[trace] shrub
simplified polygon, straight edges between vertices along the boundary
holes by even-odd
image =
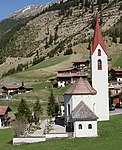
[[[67,49],[64,53],[64,55],[71,55],[73,52],[72,48]]]

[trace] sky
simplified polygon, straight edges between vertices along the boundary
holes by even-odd
[[[38,4],[47,4],[49,2],[56,1],[54,0],[0,0],[0,20],[5,19],[7,17],[11,14],[29,5]]]

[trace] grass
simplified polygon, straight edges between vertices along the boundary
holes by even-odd
[[[63,63],[62,62],[67,60],[68,58],[69,60],[69,56],[64,56],[66,57],[62,56],[58,56],[45,60],[42,62],[34,66],[30,67],[27,71],[39,69],[48,67],[59,64],[59,63]]]
[[[115,61],[113,65],[115,67],[119,67],[117,66],[122,67],[122,52],[119,56],[119,58]]]
[[[11,111],[16,112],[20,102],[20,100],[0,100],[0,105],[3,106],[8,106],[13,110]],[[27,103],[30,109],[34,108],[33,107],[33,102],[29,101],[27,101]]]
[[[11,129],[8,129],[0,130],[0,149],[7,150],[28,150],[32,149],[37,150],[41,149],[42,150],[48,149],[49,150],[89,150],[121,150],[122,148],[122,143],[121,145],[122,137],[122,115],[115,115],[117,116],[112,116],[109,121],[102,122],[98,122],[98,132],[99,136],[95,138],[82,138],[76,139],[78,138],[70,139],[55,140],[43,142],[33,144],[29,144],[16,146],[11,145],[10,142],[12,140],[12,136],[13,134]]]

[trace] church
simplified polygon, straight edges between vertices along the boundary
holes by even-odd
[[[91,69],[90,73],[91,77],[91,85],[88,81],[86,77],[82,77],[78,80],[72,85],[69,88],[64,94],[64,101],[65,117],[66,131],[68,132],[72,132],[74,138],[75,137],[94,137],[98,135],[97,132],[97,121],[102,121],[109,120],[109,109],[108,88],[108,56],[106,46],[103,40],[102,34],[101,33],[99,24],[98,19],[98,13],[96,16],[96,25],[95,29],[90,48],[90,59]]]

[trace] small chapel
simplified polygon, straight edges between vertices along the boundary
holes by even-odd
[[[90,84],[86,77],[81,77],[72,85],[69,88],[64,94],[64,100],[65,120],[66,130],[67,132],[71,132],[73,133],[73,137],[94,137],[98,135],[97,132],[97,121],[100,121],[109,120],[109,109],[108,88],[108,56],[106,46],[103,40],[98,20],[98,13],[96,16],[96,26],[94,32],[94,33],[90,47],[90,60],[91,68],[90,72],[91,78],[91,82]]]

